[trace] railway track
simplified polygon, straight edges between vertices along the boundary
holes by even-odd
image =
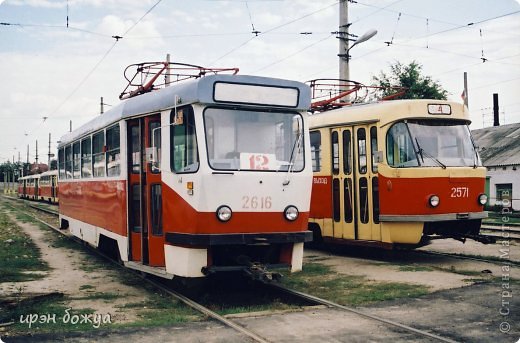
[[[481,232],[484,232],[486,236],[492,237],[498,240],[502,239],[506,239],[514,241],[520,241],[520,228],[505,225],[504,227],[498,226],[483,225],[481,228]]]
[[[323,305],[329,308],[334,308],[353,313],[361,317],[368,319],[412,333],[418,336],[424,337],[442,342],[448,342],[452,343],[457,341],[422,330],[418,329],[387,319],[369,314],[350,307],[339,304],[302,292],[290,289],[280,285],[272,283],[264,283],[265,286],[304,300],[317,305]],[[252,340],[256,342],[267,343],[270,341],[256,333],[233,321],[215,312],[173,289],[138,272],[130,270],[128,270],[138,276],[145,282],[180,301],[199,312],[233,329]],[[45,225],[53,230],[74,240],[81,244],[81,242],[71,235],[67,235],[67,231],[62,231],[57,227],[31,214],[25,213],[35,220]],[[24,204],[31,208],[54,216],[58,216],[58,212],[30,204]],[[121,264],[96,249],[90,249],[90,250],[108,260],[116,266],[121,267]],[[8,198],[14,201],[19,199]]]
[[[457,254],[441,252],[433,251],[415,250],[411,253],[426,255],[430,255],[447,257],[457,259],[469,260],[482,262],[502,265],[506,262],[511,265],[520,266],[520,262],[512,260],[503,260],[499,258],[489,258],[478,256],[474,256]]]

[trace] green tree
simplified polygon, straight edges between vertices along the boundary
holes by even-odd
[[[384,97],[396,93],[395,87],[393,90],[389,87],[395,86],[404,87],[406,90],[404,94],[398,97],[400,99],[433,99],[446,100],[448,93],[438,82],[433,81],[431,77],[422,75],[422,66],[413,60],[408,66],[398,61],[390,65],[390,75],[381,71],[379,76],[374,76],[372,86],[383,87],[377,92],[380,97]]]

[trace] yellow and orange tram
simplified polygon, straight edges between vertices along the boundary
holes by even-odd
[[[486,169],[482,165],[472,140],[468,126],[470,122],[467,107],[459,103],[435,100],[394,100],[340,107],[310,115],[310,134],[313,169],[314,173],[311,203],[309,229],[314,232],[315,239],[330,242],[381,246],[390,248],[399,245],[414,247],[422,245],[435,238],[453,238],[463,241],[467,238],[485,241],[479,234],[482,219],[488,215],[483,209],[488,197],[484,194]]]

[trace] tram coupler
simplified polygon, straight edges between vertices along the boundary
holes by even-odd
[[[492,244],[496,243],[496,237],[484,235],[475,235],[473,236],[466,236],[469,238],[482,243],[485,244]]]
[[[275,272],[268,271],[266,267],[262,264],[257,262],[251,262],[249,266],[244,269],[244,273],[253,280],[258,281],[266,282],[268,283],[273,281],[278,282],[282,278],[282,274]]]
[[[467,239],[471,239],[478,242],[485,244],[492,244],[496,243],[496,238],[491,236],[483,235],[466,235],[462,236],[443,236],[443,238],[451,238],[459,241],[463,243],[465,243]]]

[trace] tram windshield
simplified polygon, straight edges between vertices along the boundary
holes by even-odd
[[[435,120],[409,120],[394,124],[387,134],[387,160],[389,165],[395,167],[411,167],[415,166],[432,167],[448,167],[481,166],[480,159],[473,144],[468,126],[465,124],[457,121]]]
[[[287,171],[298,172],[303,170],[304,166],[303,124],[301,115],[293,112],[266,112],[246,110],[215,108],[207,108],[204,113],[204,120],[208,158],[210,167],[217,170],[244,170],[267,171]]]

